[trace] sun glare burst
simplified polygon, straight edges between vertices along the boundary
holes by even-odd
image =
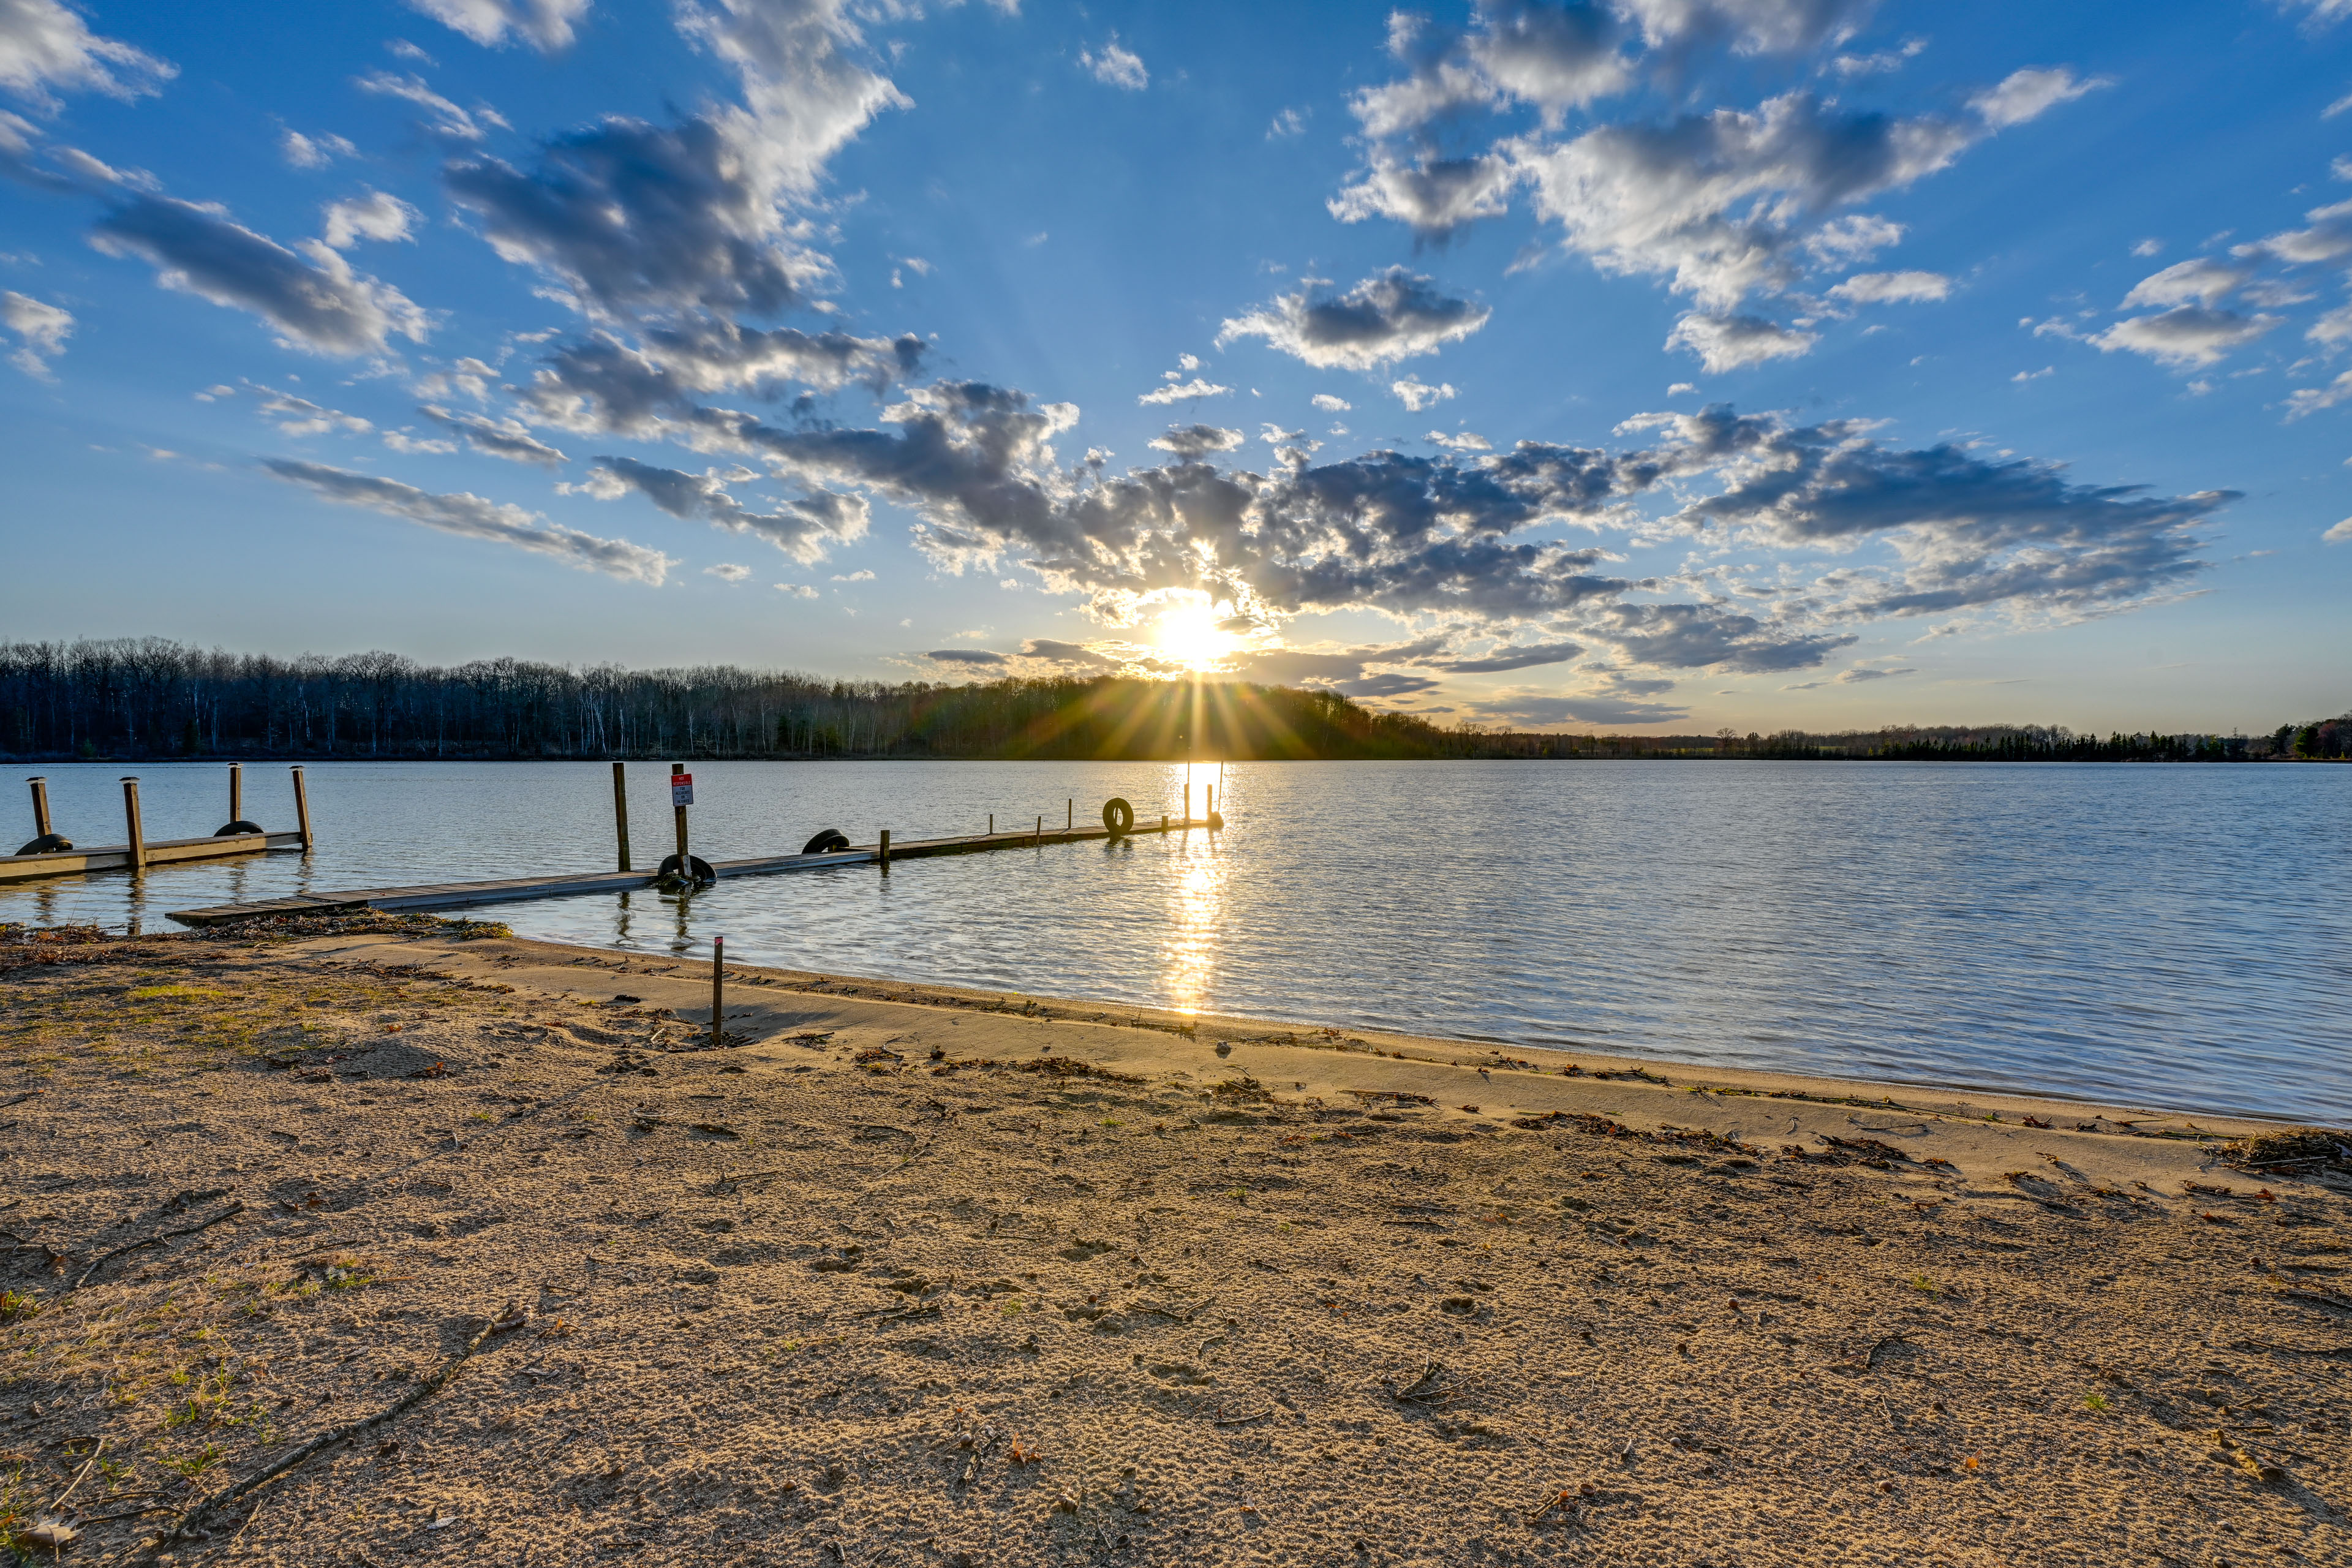
[[[1157,619],[1150,641],[1165,657],[1195,672],[1212,668],[1239,647],[1239,638],[1221,627],[1221,618],[1213,605],[1202,600],[1173,603]]]

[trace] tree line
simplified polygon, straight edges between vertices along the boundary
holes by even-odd
[[[2284,726],[2269,734],[2077,734],[2060,725],[1906,726],[1864,732],[1638,736],[1512,731],[1373,710],[1328,689],[1107,677],[1011,678],[971,684],[853,682],[722,665],[637,670],[500,658],[440,668],[384,652],[286,659],[146,639],[0,644],[0,752],[17,759],[316,758],[461,759],[937,757],[974,759],[1764,758],[1962,761],[2239,762],[2344,759],[2352,754],[2352,715]]]

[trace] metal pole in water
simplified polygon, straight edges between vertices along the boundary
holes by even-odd
[[[625,788],[625,763],[615,761],[612,765],[614,795],[618,842],[618,870],[625,873],[632,870]]]
[[[36,839],[48,837],[53,833],[45,776],[34,776],[28,780],[36,824]]]
[[[314,841],[308,805],[304,769],[299,764],[290,769],[296,805],[301,850],[307,855],[312,849]]]
[[[133,774],[121,778],[130,844],[130,867],[134,876],[142,875],[146,866],[146,858],[139,792],[139,778]]]
[[[719,1048],[723,1043],[723,966],[724,935],[713,935],[712,982],[712,1012],[710,1043],[713,1048]]]

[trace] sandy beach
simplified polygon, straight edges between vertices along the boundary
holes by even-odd
[[[709,966],[520,941],[450,921],[383,920],[140,939],[18,931],[0,945],[5,1356],[0,1441],[6,1543],[37,1562],[996,1563],[2242,1564],[2352,1559],[2352,1162],[2335,1142],[2219,1117],[1690,1068],[730,965],[723,1042],[709,1039]]]

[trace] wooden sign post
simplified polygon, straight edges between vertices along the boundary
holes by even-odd
[[[680,876],[690,882],[694,874],[688,848],[688,808],[694,803],[693,778],[681,763],[673,763],[670,782],[675,820],[676,840]]]

